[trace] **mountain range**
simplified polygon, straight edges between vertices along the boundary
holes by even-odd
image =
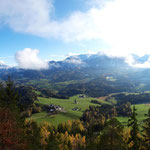
[[[131,65],[127,64],[127,59],[124,57],[116,57],[108,56],[104,54],[99,53],[97,54],[87,55],[85,54],[67,57],[64,61],[49,61],[48,64],[49,67],[47,69],[39,70],[31,70],[21,68],[13,67],[9,67],[3,64],[0,64],[0,79],[5,81],[9,75],[13,79],[17,85],[28,85],[32,86],[36,88],[47,88],[56,92],[64,95],[71,96],[75,94],[85,93],[91,96],[95,96],[97,97],[106,95],[110,93],[118,92],[135,91],[141,91],[149,90],[150,86],[150,68],[138,68]],[[131,55],[134,60],[133,65],[136,63],[139,64],[143,64],[149,61],[150,56],[147,55],[140,57],[136,55]]]

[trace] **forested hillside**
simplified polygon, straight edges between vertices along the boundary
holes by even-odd
[[[105,96],[112,93],[123,92],[139,92],[148,91],[150,87],[150,70],[148,69],[137,68],[133,67],[126,63],[125,58],[121,57],[115,57],[107,56],[103,54],[95,54],[91,55],[83,55],[71,56],[62,61],[49,61],[49,68],[45,69],[37,70],[26,69],[16,68],[15,67],[11,68],[0,68],[0,79],[4,81],[10,76],[14,80],[16,85],[22,86],[26,85],[27,86],[32,86],[33,88],[50,90],[54,93],[63,96],[72,96],[78,94],[84,94],[96,97]],[[138,63],[142,59],[144,62],[143,58],[136,58],[138,56],[133,56],[137,59]]]

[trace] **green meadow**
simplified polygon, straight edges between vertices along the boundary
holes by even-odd
[[[94,106],[98,106],[98,104],[95,104],[91,103],[91,100],[97,100],[103,104],[105,103],[110,104],[111,102],[109,103],[105,101],[102,99],[93,98],[91,97],[79,98],[79,95],[75,95],[77,96],[70,97],[69,99],[64,99],[48,98],[38,97],[39,101],[36,101],[36,103],[42,106],[43,105],[51,105],[49,104],[59,105],[64,108],[64,110],[67,112],[58,112],[58,114],[53,115],[49,115],[45,112],[38,113],[34,114],[29,118],[27,119],[32,119],[37,121],[38,123],[47,122],[48,122],[57,126],[60,123],[65,122],[68,120],[74,120],[78,119],[82,116],[83,112],[84,111],[89,108],[90,105]],[[150,107],[150,105],[144,104],[139,104],[134,106],[137,108],[137,114],[138,114],[137,118],[140,122],[145,118],[144,114],[148,112],[148,110]],[[119,121],[123,123],[125,125],[127,125],[128,117],[117,117]],[[78,111],[71,110],[74,108],[78,107]],[[77,104],[74,103],[75,99],[77,102]]]
[[[29,118],[27,119],[32,119],[37,121],[38,123],[45,122],[49,122],[55,125],[57,125],[62,122],[66,122],[68,120],[73,120],[78,119],[82,116],[83,112],[84,111],[89,108],[90,105],[95,106],[99,105],[91,103],[91,100],[97,100],[102,103],[104,104],[105,103],[110,104],[100,99],[90,97],[80,98],[79,99],[79,95],[75,95],[77,96],[70,97],[69,99],[64,99],[48,98],[38,97],[39,101],[36,101],[36,103],[42,106],[43,105],[51,105],[49,104],[59,105],[64,108],[64,110],[67,112],[58,112],[58,114],[50,116],[45,112],[38,113],[34,114]],[[78,109],[78,111],[73,111],[72,109],[77,107]],[[74,103],[75,99],[77,102],[77,104]]]
[[[143,121],[145,118],[145,114],[147,114],[149,109],[150,109],[150,104],[136,104],[138,105],[134,105],[137,110],[137,119],[139,122],[139,123]],[[123,123],[125,125],[127,125],[128,119],[128,117],[117,117],[119,121]]]

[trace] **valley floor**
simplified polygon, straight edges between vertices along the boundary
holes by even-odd
[[[39,123],[46,122],[48,122],[57,126],[59,124],[63,122],[65,122],[69,120],[79,120],[85,110],[89,108],[89,106],[98,106],[98,104],[91,103],[91,100],[96,100],[103,104],[110,104],[110,103],[105,101],[103,97],[101,98],[97,98],[87,97],[81,98],[80,95],[76,95],[76,96],[71,97],[68,99],[64,99],[48,98],[38,97],[39,101],[36,101],[36,103],[42,106],[45,105],[49,105],[51,104],[58,105],[64,109],[66,111],[64,112],[59,112],[56,114],[50,115],[46,112],[44,111],[40,113],[33,114],[29,119],[28,117],[29,121],[31,119],[35,120]],[[138,115],[137,118],[140,123],[145,117],[144,114],[147,113],[150,106],[149,104],[138,104],[134,106],[138,109],[137,110]],[[127,125],[128,117],[117,117],[119,121],[125,125]],[[75,99],[78,102],[76,103],[75,104]]]

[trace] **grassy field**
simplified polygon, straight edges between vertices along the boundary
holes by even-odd
[[[97,100],[102,103],[106,103],[109,104],[102,99],[98,98],[90,98],[92,97],[86,98],[79,98],[79,95],[75,96],[74,96],[69,99],[65,99],[47,98],[38,97],[39,101],[36,102],[37,104],[42,105],[51,105],[49,104],[59,105],[65,109],[66,111],[66,113],[60,112],[58,114],[51,116],[46,113],[47,112],[43,112],[35,114],[34,114],[29,118],[27,119],[33,119],[37,121],[39,123],[45,122],[49,122],[57,126],[58,124],[62,122],[66,122],[68,120],[72,120],[79,119],[82,115],[84,110],[85,111],[90,105],[95,106],[97,106],[97,104],[95,104],[91,103],[91,100]],[[148,110],[150,107],[150,105],[143,104],[139,104],[134,106],[138,109],[137,110],[138,115],[137,118],[140,122],[141,121],[145,118],[144,115],[144,114],[148,112]],[[121,122],[125,125],[127,125],[128,117],[117,117],[120,122]],[[74,108],[75,108],[76,107],[80,110],[76,111],[71,110]],[[78,103],[76,105],[74,102],[76,99]]]
[[[145,115],[144,114],[148,113],[148,109],[150,109],[150,105],[146,104],[136,104],[138,105],[134,105],[137,110],[137,115],[138,113],[137,118],[140,123],[143,119],[145,119]],[[128,117],[118,117],[118,120],[124,124],[125,125],[127,125],[128,119]]]
[[[51,116],[46,113],[47,112],[36,113],[38,114],[34,114],[28,119],[33,119],[37,121],[38,123],[45,122],[49,122],[55,125],[57,125],[62,122],[67,122],[65,121],[70,120],[79,119],[82,115],[83,111],[87,109],[90,105],[95,106],[97,106],[97,104],[95,104],[91,103],[91,100],[97,100],[102,103],[108,103],[100,99],[94,98],[88,97],[90,98],[79,98],[79,95],[76,96],[74,96],[69,99],[64,99],[48,98],[50,99],[46,98],[39,97],[39,101],[35,102],[38,104],[43,105],[49,104],[59,105],[65,109],[66,111],[66,113],[59,112],[58,114]],[[76,111],[71,110],[76,107],[80,110]],[[76,99],[78,103],[76,105],[74,102]]]

